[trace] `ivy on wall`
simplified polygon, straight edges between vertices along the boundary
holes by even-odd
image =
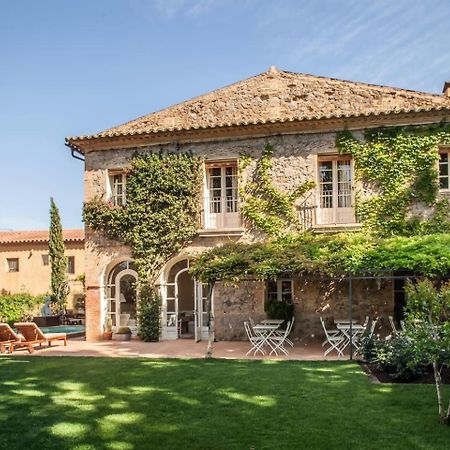
[[[202,180],[202,161],[190,154],[136,154],[130,159],[131,167],[126,178],[126,204],[122,206],[114,206],[100,197],[84,203],[83,217],[86,224],[91,228],[102,233],[105,237],[122,242],[130,247],[137,267],[139,279],[141,302],[158,302],[154,288],[164,264],[192,240],[197,231],[201,204],[200,200]],[[159,336],[159,315],[154,307],[149,315],[154,318],[150,328],[145,334],[146,340],[157,340]]]
[[[311,189],[316,185],[313,181],[307,181],[302,183],[289,193],[281,191],[274,186],[271,173],[272,165],[272,156],[274,152],[274,148],[268,143],[263,150],[261,158],[256,162],[256,166],[249,179],[246,183],[241,183],[240,193],[241,201],[241,212],[244,218],[255,228],[265,233],[269,236],[280,236],[287,233],[302,231],[302,225],[295,207],[297,201]],[[250,164],[253,160],[249,155],[241,155],[239,161],[239,172],[242,173]]]
[[[357,194],[356,203],[357,213],[362,224],[371,231],[385,235],[415,235],[450,231],[450,208],[448,198],[438,198],[438,145],[450,144],[450,126],[444,123],[436,125],[380,128],[366,130],[364,140],[358,140],[348,131],[338,133],[336,143],[340,152],[350,154],[354,157],[356,179],[375,192],[368,196]]]

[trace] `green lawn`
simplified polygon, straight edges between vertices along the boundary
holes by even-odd
[[[60,357],[2,357],[0,361],[0,449],[181,449],[446,449],[450,449],[450,428],[438,424],[434,386],[372,384],[356,364],[347,362],[310,362],[167,360]]]

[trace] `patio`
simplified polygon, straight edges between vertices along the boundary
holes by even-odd
[[[88,342],[78,339],[67,340],[67,346],[55,345],[50,348],[44,347],[36,347],[36,351],[32,355],[24,348],[18,348],[12,356],[83,356],[102,357],[133,357],[156,358],[204,358],[206,351],[206,341],[196,343],[192,340],[172,340],[150,343],[137,340],[125,341],[126,342],[112,341]],[[264,356],[260,354],[245,356],[250,347],[249,341],[222,341],[214,343],[213,357],[220,359],[246,359],[300,360],[309,361],[338,360],[336,353],[330,354],[325,357],[320,343],[303,344],[295,342],[294,347],[289,349],[289,356]]]

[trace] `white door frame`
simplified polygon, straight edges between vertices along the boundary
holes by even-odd
[[[118,328],[121,326],[120,321],[120,308],[121,304],[120,297],[120,282],[123,277],[127,275],[132,275],[136,282],[138,276],[137,272],[131,269],[124,269],[116,275],[114,282],[115,286],[115,300],[116,306],[115,310],[116,316],[116,327],[114,328]],[[133,329],[138,327],[135,326],[131,327],[133,331],[137,331]],[[137,292],[136,294],[136,308],[137,306]]]

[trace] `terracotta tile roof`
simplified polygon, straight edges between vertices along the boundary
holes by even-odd
[[[70,137],[65,140],[70,144],[80,140],[196,129],[320,119],[331,118],[383,115],[394,113],[450,110],[450,97],[446,96],[403,89],[284,71],[271,67],[268,71],[261,74],[142,117],[93,135],[74,137]]]
[[[0,244],[13,243],[43,242],[48,242],[49,234],[49,230],[34,230],[30,231],[0,231]],[[84,241],[84,229],[64,229],[63,232],[64,239],[66,242],[79,241]]]

